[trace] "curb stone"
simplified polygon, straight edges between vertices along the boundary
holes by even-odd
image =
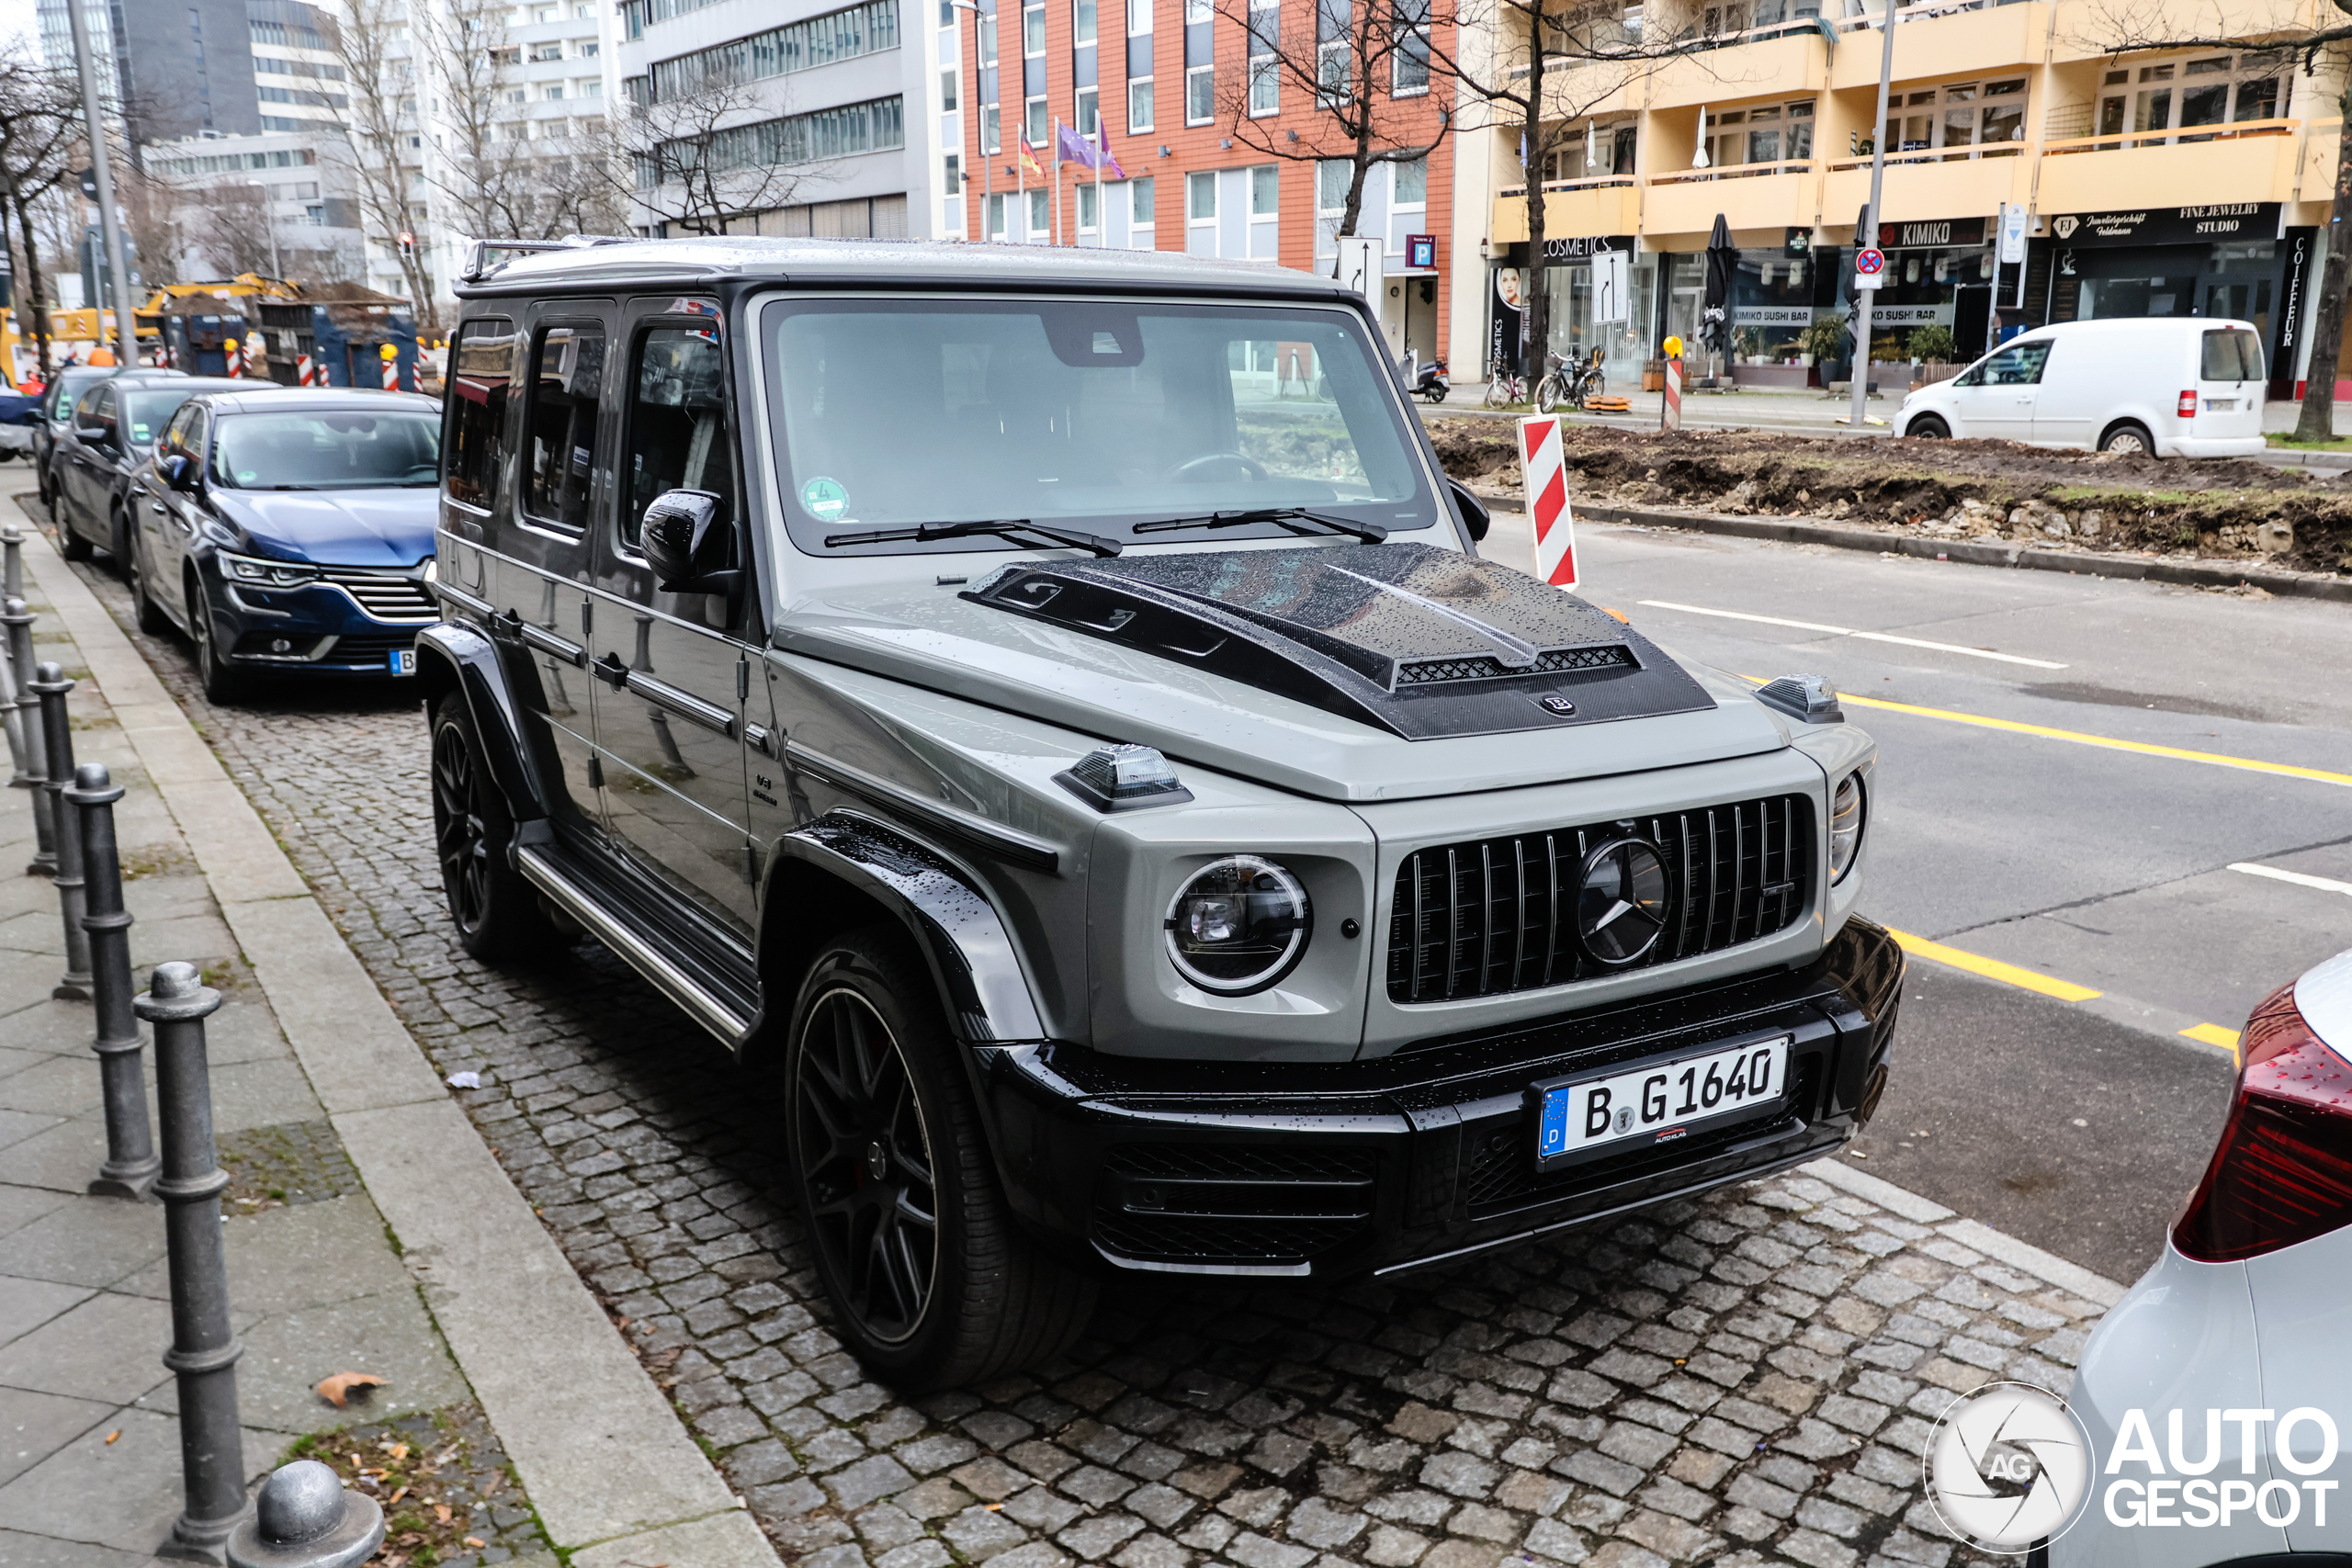
[[[1583,521],[1720,535],[1973,564],[2202,587],[2257,586],[2277,595],[2352,603],[2352,577],[2116,554],[2057,550],[2018,543],[1935,539],[1783,518],[1676,512],[1577,502],[1575,513]],[[1491,507],[1516,512],[1524,509],[1521,495],[1473,487],[1473,493]]]
[[[25,565],[77,645],[183,836],[361,1179],[425,1288],[426,1301],[553,1540],[582,1563],[616,1563],[687,1550],[696,1568],[781,1568],[775,1550],[718,1474],[463,1114],[254,810],[107,612],[38,527],[26,529]]]

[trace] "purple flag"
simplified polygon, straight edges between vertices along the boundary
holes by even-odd
[[[1065,124],[1058,127],[1057,156],[1058,162],[1075,162],[1090,169],[1098,166],[1098,157],[1093,148],[1077,131],[1073,126]]]

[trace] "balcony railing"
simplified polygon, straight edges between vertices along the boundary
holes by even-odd
[[[1792,174],[1802,175],[1813,173],[1817,165],[1813,160],[1785,160],[1681,171],[1648,176],[1646,183],[1653,186],[1690,184]]]
[[[1631,187],[1638,183],[1637,177],[1631,175],[1611,175],[1575,179],[1544,182],[1542,187],[1545,193],[1561,193],[1614,187]],[[1527,193],[1526,185],[1502,188],[1497,192],[1498,198],[1517,197],[1523,197]]]
[[[2273,118],[2128,133],[2115,133],[2048,141],[2041,145],[2046,154],[2060,155],[2143,147],[2289,135],[2313,123],[2296,118]]]
[[[2012,158],[2021,156],[2031,150],[2031,144],[2019,140],[2005,142],[1979,143],[1938,149],[1910,148],[1889,152],[1885,160],[1888,166],[1926,164],[1994,158]],[[1870,168],[1873,160],[1869,154],[1830,161],[1826,166],[1832,172]]]

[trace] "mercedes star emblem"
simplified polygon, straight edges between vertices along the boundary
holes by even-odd
[[[1585,862],[1577,904],[1578,930],[1586,951],[1604,964],[1623,965],[1645,956],[1662,934],[1668,919],[1669,885],[1664,858],[1655,846],[1639,839],[1621,839],[1600,846]]]

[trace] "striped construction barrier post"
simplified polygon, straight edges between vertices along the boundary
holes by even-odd
[[[1534,576],[1552,586],[1571,591],[1578,588],[1578,569],[1573,536],[1573,515],[1566,485],[1559,419],[1553,416],[1527,416],[1519,421],[1524,497],[1533,533]]]
[[[1680,419],[1683,364],[1679,355],[1668,358],[1666,363],[1661,429],[1668,431],[1679,431]]]
[[[382,388],[387,390],[400,390],[397,349],[394,345],[388,344],[379,347],[382,367]]]

